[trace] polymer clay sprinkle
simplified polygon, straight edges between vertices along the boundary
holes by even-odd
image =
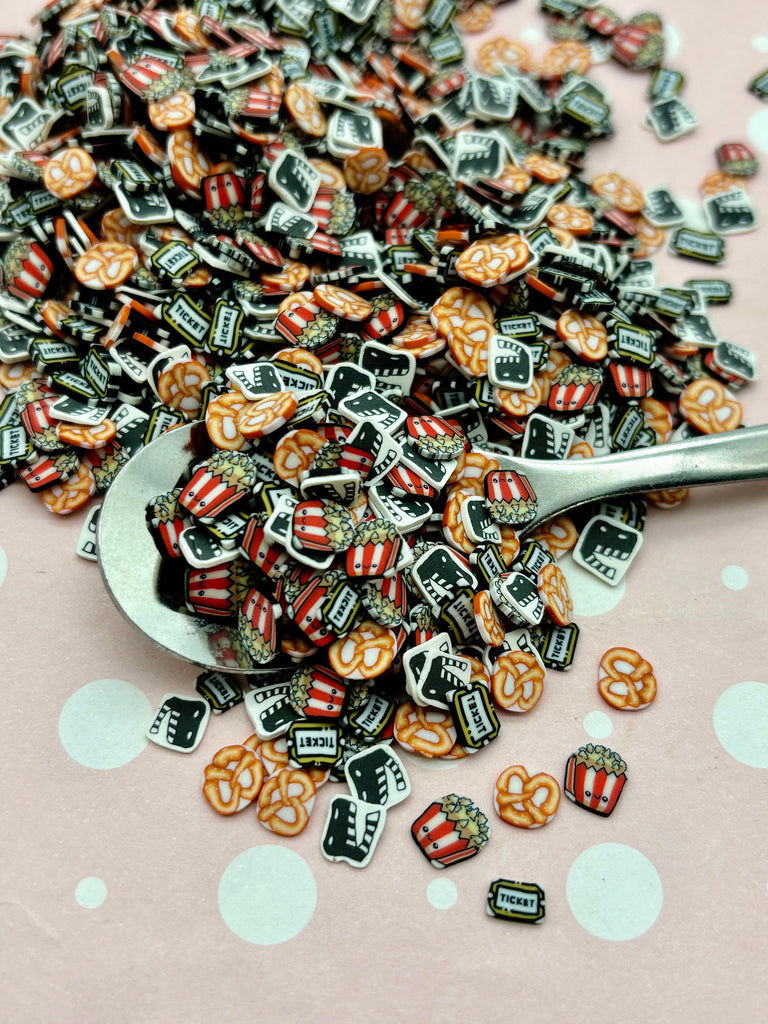
[[[246,697],[235,677],[198,679],[198,697],[167,694],[149,731],[152,742],[187,753],[200,743],[209,716],[243,701],[257,731],[246,742],[223,747],[204,770],[203,796],[224,817],[247,810],[281,838],[306,829],[318,789],[330,777],[347,782],[351,794],[332,798],[321,841],[323,856],[357,867],[368,865],[391,809],[411,791],[394,745],[417,757],[460,760],[497,741],[500,712],[531,713],[550,696],[546,673],[570,667],[579,634],[559,557],[567,552],[607,583],[619,583],[642,542],[644,499],[557,517],[521,544],[516,531],[536,514],[536,496],[525,476],[504,469],[504,455],[590,458],[740,426],[743,410],[732,392],[756,376],[749,350],[719,341],[708,307],[731,297],[728,282],[696,278],[680,290],[657,285],[650,256],[667,241],[679,256],[718,263],[725,253],[724,237],[756,225],[745,187],[758,164],[745,143],[723,142],[700,187],[708,232],[664,190],[645,191],[618,171],[582,175],[589,146],[612,131],[610,102],[588,71],[601,58],[650,75],[648,126],[663,141],[693,129],[697,120],[681,98],[684,78],[663,65],[663,25],[655,15],[622,22],[602,5],[564,4],[566,18],[548,18],[549,42],[540,50],[500,36],[484,43],[470,68],[458,32],[480,31],[490,23],[493,5],[395,0],[393,19],[369,5],[316,4],[309,29],[281,2],[256,11],[229,2],[136,10],[62,0],[43,10],[40,42],[1,40],[6,105],[0,112],[0,203],[4,226],[0,304],[0,488],[18,478],[56,515],[73,513],[109,487],[121,465],[153,438],[181,423],[203,422],[215,451],[148,504],[147,524],[163,560],[163,580],[183,613],[217,623],[230,668],[260,672]],[[451,793],[432,802],[411,827],[414,840],[435,868],[473,857],[489,839],[488,820],[470,798]],[[564,787],[568,798],[601,815],[610,814],[626,781],[626,763],[611,750],[589,744],[569,758]],[[496,810],[510,824],[533,829],[552,820],[561,792],[553,777],[514,765],[496,782]],[[654,700],[655,680],[649,664],[630,648],[614,648],[602,659],[598,692],[615,709],[634,710]],[[545,915],[540,887],[496,878],[486,905],[493,916],[534,923]],[[668,490],[646,495],[655,508],[671,508],[685,496]],[[66,419],[61,399],[79,402],[96,419]],[[27,56],[41,65],[38,79],[24,71]],[[750,87],[765,98],[768,88],[762,75]]]

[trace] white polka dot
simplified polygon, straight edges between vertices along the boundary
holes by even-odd
[[[665,61],[673,59],[679,54],[681,47],[681,38],[678,30],[675,26],[665,22],[663,34],[664,38],[664,55]]]
[[[227,867],[221,878],[218,893],[219,910],[226,925],[238,936],[248,942],[260,945],[275,945],[289,940],[301,932],[309,922],[315,909],[317,893],[315,878],[309,865],[298,853],[278,845],[263,845],[242,851]]]
[[[541,29],[535,26],[528,26],[520,31],[519,36],[520,39],[527,44],[531,45],[535,45],[541,42],[543,38],[543,34]]]
[[[758,111],[751,116],[747,123],[747,134],[754,145],[763,153],[768,153],[768,109],[765,108]]]
[[[746,570],[739,566],[735,565],[729,565],[724,567],[721,573],[721,581],[729,590],[740,590],[745,588],[749,582],[749,576]]]
[[[602,711],[591,711],[584,716],[583,723],[583,727],[591,739],[600,740],[607,738],[612,732],[613,728],[613,724],[609,716]]]
[[[145,734],[152,717],[152,708],[146,696],[133,684],[117,679],[100,679],[84,685],[71,696],[62,709],[59,719],[59,734],[62,745],[71,758],[83,766],[96,769],[109,769],[121,767],[137,757],[144,749],[148,741]]]
[[[95,876],[91,876],[82,879],[75,888],[75,898],[78,904],[86,909],[95,909],[99,907],[104,903],[107,893],[107,887],[103,880]]]
[[[1,586],[6,576],[7,568],[7,558],[4,549],[0,546],[0,584]]]
[[[716,703],[713,714],[714,730],[721,745],[733,758],[746,765],[757,768],[768,768],[768,685],[760,682],[748,681],[732,685],[721,694]]]
[[[663,903],[663,888],[655,867],[641,852],[627,845],[616,843],[602,843],[589,848],[581,853],[572,864],[567,877],[567,899],[574,917],[584,929],[599,938],[616,941],[632,939],[644,934],[656,921]]]
[[[564,572],[573,604],[574,618],[606,614],[619,604],[625,592],[626,583],[623,579],[614,587],[604,582],[593,574],[574,562],[570,554],[566,554],[557,562]]]
[[[454,882],[447,878],[440,877],[434,879],[428,884],[426,892],[429,903],[435,908],[441,910],[450,909],[456,902],[458,895],[457,887]]]
[[[753,38],[751,42],[752,47],[757,51],[761,53],[768,53],[768,36],[759,36]]]

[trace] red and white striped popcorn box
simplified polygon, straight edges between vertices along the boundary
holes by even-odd
[[[626,764],[615,752],[601,745],[588,744],[569,756],[566,766],[564,788],[569,799],[594,813],[607,817],[613,811],[627,781]]]

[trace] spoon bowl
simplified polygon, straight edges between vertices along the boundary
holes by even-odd
[[[119,610],[158,647],[200,667],[257,677],[275,677],[284,669],[289,670],[293,663],[282,655],[264,667],[241,663],[229,627],[188,613],[184,608],[162,600],[160,583],[162,561],[145,522],[145,509],[150,500],[174,487],[190,463],[208,457],[213,449],[202,422],[171,429],[139,451],[118,473],[102,504],[97,531],[97,552],[100,569],[108,592]],[[541,460],[496,456],[502,469],[511,469],[526,477],[537,497],[535,517],[516,530],[522,537],[550,518],[585,503],[645,491],[768,477],[768,424],[650,448],[575,461]]]

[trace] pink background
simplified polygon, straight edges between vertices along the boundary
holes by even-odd
[[[229,820],[214,814],[200,795],[203,767],[221,746],[242,741],[252,730],[243,707],[212,719],[200,748],[186,757],[149,744],[137,756],[111,771],[86,767],[69,755],[60,735],[62,711],[83,686],[98,680],[123,679],[146,697],[146,718],[99,724],[103,741],[122,729],[137,743],[165,692],[190,692],[197,670],[153,649],[112,607],[95,566],[74,554],[83,515],[57,520],[19,483],[0,495],[0,542],[8,567],[0,586],[3,693],[0,739],[6,770],[0,888],[3,1021],[93,1022],[259,1020],[421,1021],[526,1019],[531,1024],[602,1014],[630,1022],[765,1019],[768,952],[768,693],[766,483],[701,489],[677,510],[650,513],[644,545],[615,606],[605,612],[605,588],[578,575],[575,619],[583,629],[574,668],[568,674],[549,672],[546,694],[532,713],[504,720],[501,738],[488,749],[442,770],[405,758],[414,794],[392,812],[371,864],[364,872],[323,860],[318,845],[332,786],[321,789],[309,828],[294,840],[277,840],[247,811]],[[693,135],[665,145],[641,127],[649,76],[610,64],[593,71],[612,96],[617,138],[593,146],[588,175],[615,169],[643,187],[663,184],[692,201],[720,143],[746,140],[765,161],[767,107],[746,91],[748,82],[768,65],[768,21],[759,2],[666,2],[654,6],[670,23],[670,39],[678,49],[665,63],[687,75],[684,97],[702,122]],[[604,741],[628,761],[629,783],[614,815],[605,821],[565,801],[547,828],[529,832],[507,826],[492,813],[493,780],[513,762],[560,777],[568,754],[591,738],[583,723],[589,712],[605,712],[614,730]],[[289,849],[305,860],[316,884],[316,903],[307,925],[290,941],[263,945],[235,935],[219,908],[219,882],[234,858],[261,845]],[[579,922],[569,903],[569,873],[581,853],[604,842],[633,848],[653,865],[663,897],[658,916],[635,939],[600,939]],[[727,239],[727,261],[717,268],[663,254],[657,260],[659,282],[676,285],[693,276],[727,277],[734,284],[735,302],[710,314],[719,334],[767,358],[765,229]],[[419,853],[408,835],[411,822],[430,801],[452,790],[472,797],[491,818],[492,838],[479,857],[437,873]],[[596,694],[596,669],[603,651],[618,644],[637,648],[653,663],[660,686],[656,704],[636,715],[614,712]],[[498,876],[539,883],[546,890],[547,918],[535,928],[492,920],[483,911],[488,882]],[[501,7],[494,30],[469,38],[473,47],[503,30],[509,36],[544,25],[532,1]],[[768,391],[763,380],[741,392],[747,424],[767,420]],[[599,878],[592,882],[591,911],[626,919],[621,894],[605,895]],[[752,723],[724,747],[714,727],[716,706]],[[90,910],[75,897],[82,879],[103,881],[107,898]],[[444,910],[430,903],[426,889],[436,878],[454,884],[456,901]],[[759,214],[768,209],[768,177],[764,169],[747,185]],[[289,921],[295,910],[276,880],[272,913]],[[3,11],[2,30],[18,31],[27,0]],[[744,569],[748,583],[735,591],[720,576],[728,565]],[[763,767],[752,767],[733,756],[749,741]],[[611,4],[627,18],[643,8],[627,0]],[[637,890],[630,870],[624,894]]]

